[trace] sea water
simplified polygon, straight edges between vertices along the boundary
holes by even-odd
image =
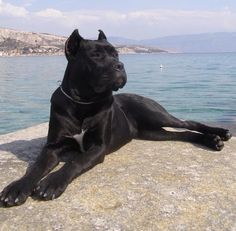
[[[167,109],[173,115],[181,119],[195,120],[213,125],[223,126],[230,129],[236,134],[236,53],[191,54],[175,54],[162,53],[158,54],[146,54],[120,55],[120,59],[124,63],[128,77],[128,81],[125,87],[117,93],[124,92],[134,93],[149,97],[157,101]],[[31,57],[0,57],[0,134],[3,134],[44,122],[48,121],[49,117],[50,101],[51,94],[59,85],[58,81],[62,80],[66,66],[66,59],[62,56],[35,56]]]

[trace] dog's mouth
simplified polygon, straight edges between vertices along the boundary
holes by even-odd
[[[114,91],[118,91],[118,90],[123,88],[126,83],[125,79],[124,81],[116,83],[113,84],[112,89]]]
[[[126,82],[127,82],[127,78],[125,72],[123,73],[121,75],[121,73],[116,76],[114,83],[113,81],[112,89],[113,91],[117,91],[125,86]]]
[[[120,88],[121,87],[113,86],[112,91],[118,91]]]

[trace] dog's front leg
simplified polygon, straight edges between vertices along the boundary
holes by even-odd
[[[38,181],[44,176],[48,174],[58,163],[57,151],[53,150],[50,146],[45,146],[42,152],[33,165],[28,168],[24,176],[18,180],[13,182],[10,184],[1,192],[0,197],[0,205],[6,207],[8,207],[23,204],[26,200],[33,190]]]
[[[94,146],[89,150],[81,154],[76,153],[76,157],[74,159],[67,162],[57,171],[50,174],[43,180],[39,182],[35,189],[33,194],[33,198],[40,200],[51,200],[56,198],[60,196],[65,190],[70,182],[74,179],[80,175],[103,161],[105,156],[105,147],[101,146]]]

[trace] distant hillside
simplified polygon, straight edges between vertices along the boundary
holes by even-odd
[[[182,52],[236,52],[236,32],[232,33],[213,33],[201,34],[191,35],[173,36],[158,38],[157,39],[145,40],[141,41],[141,44],[146,45],[150,45],[154,46],[156,45],[162,48],[163,49],[171,50],[171,49]]]
[[[10,55],[43,54],[58,54],[62,53],[64,48],[64,44],[66,39],[65,37],[58,36],[46,34],[35,33],[31,32],[15,31],[16,30],[6,29],[0,28],[0,55]]]
[[[115,46],[120,53],[141,53],[172,52],[186,52],[190,53],[207,52],[236,52],[236,32],[228,33],[210,33],[190,35],[185,35],[162,37],[153,39],[137,40],[129,39],[121,37],[109,37],[109,41]],[[0,56],[29,55],[48,55],[63,54],[66,37],[53,35],[42,33],[25,32],[8,29],[0,28]]]
[[[66,39],[66,37],[59,36],[41,33],[26,32],[13,30],[9,29],[0,28],[0,56],[4,56],[27,55],[60,55],[64,53],[64,46]],[[147,53],[162,52],[166,51],[159,49],[155,47],[146,46],[142,45],[128,45],[121,43],[123,44],[116,47],[120,53]]]
[[[194,52],[198,53],[201,52],[236,52],[236,32],[230,33],[224,33],[218,32],[220,33],[207,33],[203,34],[189,35],[171,36],[145,40],[132,40],[123,38],[115,37],[111,37],[111,41],[117,44],[137,44],[149,46],[156,46],[162,49],[166,50],[170,52]]]

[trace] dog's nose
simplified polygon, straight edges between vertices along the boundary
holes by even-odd
[[[114,69],[120,71],[124,70],[124,66],[123,63],[119,62],[114,65],[113,66]]]

